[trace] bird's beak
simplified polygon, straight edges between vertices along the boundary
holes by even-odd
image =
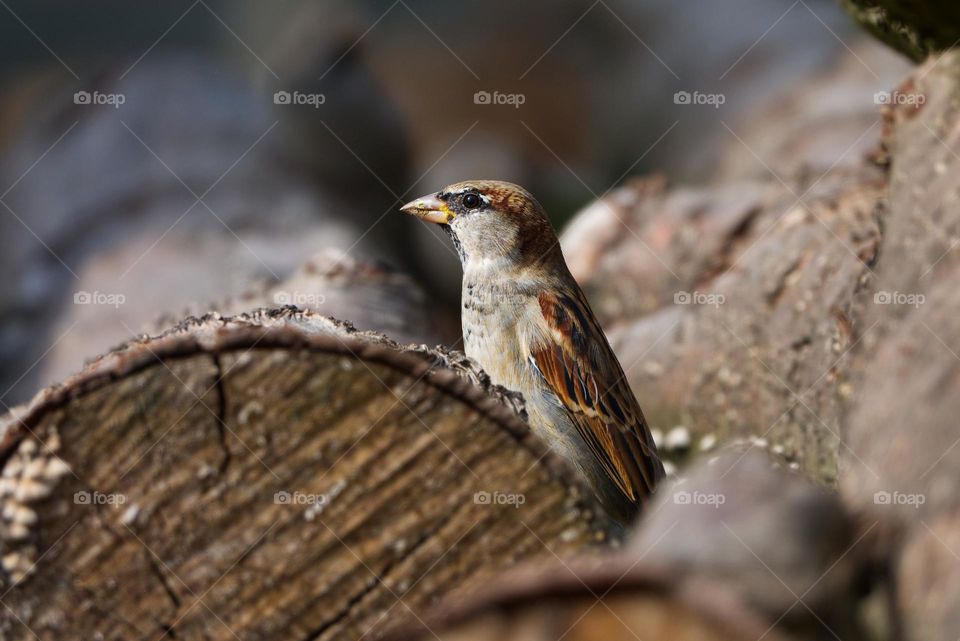
[[[399,209],[402,211],[411,214],[425,221],[437,224],[448,224],[456,215],[448,208],[447,204],[436,195],[428,195],[416,199],[408,203]]]

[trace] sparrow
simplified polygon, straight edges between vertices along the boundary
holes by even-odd
[[[462,327],[465,353],[486,371],[493,382],[523,395],[531,429],[584,476],[603,507],[622,524],[630,524],[665,474],[647,423],[621,367],[583,293],[567,267],[555,232],[540,204],[524,188],[502,181],[473,180],[457,183],[404,205],[401,210],[430,223],[440,224],[453,241],[463,267],[462,298]]]

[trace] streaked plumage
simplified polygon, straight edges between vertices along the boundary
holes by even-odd
[[[583,473],[606,509],[621,522],[629,523],[665,474],[646,422],[621,368],[580,288],[567,269],[555,233],[538,202],[524,189],[506,182],[477,180],[459,183],[407,204],[402,210],[443,226],[452,238],[463,263],[462,323],[466,353],[486,370],[494,382],[524,395],[532,429]]]

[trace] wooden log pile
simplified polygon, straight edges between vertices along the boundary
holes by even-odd
[[[430,325],[429,302],[408,278],[367,262],[319,257],[284,282],[264,284],[218,304],[220,312],[184,319],[163,333],[130,341],[0,418],[0,639],[246,638],[450,640],[525,639],[777,639],[930,640],[955,637],[960,595],[960,502],[957,498],[960,302],[955,291],[960,265],[960,54],[952,51],[917,68],[894,92],[903,97],[880,110],[867,152],[823,170],[725,176],[712,186],[676,187],[657,177],[632,180],[580,214],[563,235],[564,252],[602,321],[649,418],[661,434],[680,427],[693,438],[663,446],[681,468],[631,530],[622,534],[600,510],[578,477],[527,430],[522,399],[495,386],[459,352],[408,345],[327,317],[323,305],[281,306],[292,291],[324,296],[365,328],[377,327],[408,341],[426,340],[450,327]]]

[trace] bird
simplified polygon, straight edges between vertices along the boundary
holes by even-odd
[[[481,366],[493,383],[523,395],[530,429],[581,473],[604,509],[623,526],[633,522],[665,475],[651,432],[622,368],[584,294],[567,267],[556,234],[542,206],[526,189],[505,181],[471,180],[451,185],[401,206],[401,211],[442,227],[452,240],[462,264],[461,319],[465,354]]]

